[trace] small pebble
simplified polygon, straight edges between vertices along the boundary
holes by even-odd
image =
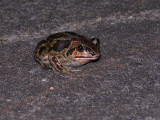
[[[53,90],[54,88],[55,87],[50,87],[50,90]]]

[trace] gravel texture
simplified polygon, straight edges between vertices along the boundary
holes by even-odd
[[[91,0],[67,0],[44,0],[22,0],[20,1],[6,0],[0,2],[0,70],[0,120],[160,120],[160,0],[155,0]],[[91,38],[96,37],[100,39],[101,58],[97,62],[92,62],[79,68],[82,72],[78,72],[73,75],[67,75],[49,70],[41,69],[40,65],[34,59],[34,50],[38,41],[45,39],[48,35],[64,31],[73,31]]]

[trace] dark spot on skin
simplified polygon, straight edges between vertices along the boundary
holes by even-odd
[[[40,54],[47,48],[44,46],[42,46],[39,51],[39,55]]]
[[[48,40],[51,44],[52,43],[54,39],[62,37],[64,37],[64,34],[62,33],[58,33],[51,35],[47,38],[47,42]]]
[[[52,49],[55,51],[61,52],[59,51],[61,51],[65,48],[68,48],[70,45],[71,41],[67,40],[59,40],[54,44]]]
[[[45,40],[41,40],[37,45],[35,49],[38,49],[40,45],[46,43],[46,41]]]
[[[75,52],[75,48],[68,50],[66,54],[68,56],[72,54],[73,52],[74,50]]]
[[[53,51],[53,47],[50,47],[48,50],[49,53],[52,49]]]

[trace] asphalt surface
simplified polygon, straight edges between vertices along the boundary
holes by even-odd
[[[0,120],[160,120],[160,1],[156,0],[91,0],[82,1],[74,0],[56,0],[52,1],[48,0],[43,1],[41,0],[34,1],[30,0],[23,0],[15,2],[11,0],[0,1],[0,89]],[[100,39],[101,58],[97,62],[92,62],[79,68],[82,72],[77,72],[73,75],[67,75],[49,70],[41,69],[40,65],[34,60],[34,50],[37,43],[51,34],[64,31],[73,31],[91,38],[96,37]]]

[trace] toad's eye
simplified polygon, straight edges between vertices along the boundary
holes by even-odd
[[[79,52],[83,52],[84,49],[82,45],[79,45],[77,48],[77,49]]]

